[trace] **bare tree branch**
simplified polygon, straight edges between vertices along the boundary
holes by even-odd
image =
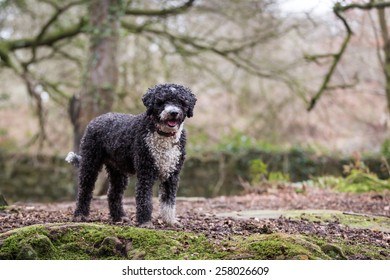
[[[28,38],[6,41],[4,43],[9,50],[15,50],[19,49],[35,47],[40,46],[51,46],[60,41],[69,38],[73,37],[83,32],[83,28],[86,26],[87,22],[86,18],[81,18],[77,24],[72,25],[65,29],[60,31],[56,31],[46,35],[37,42],[37,38]]]
[[[183,5],[176,7],[168,9],[164,9],[158,10],[159,9],[154,10],[134,9],[130,8],[126,9],[125,13],[126,15],[137,16],[168,16],[180,14],[185,12],[190,8],[192,7],[195,1],[196,0],[187,0]]]
[[[386,7],[390,7],[390,2],[385,1],[381,2],[370,1],[370,2],[363,4],[354,3],[347,5],[343,5],[340,3],[336,3],[333,8],[335,14],[342,22],[345,28],[347,33],[339,50],[336,54],[322,55],[322,57],[327,56],[333,57],[333,61],[328,72],[325,76],[320,88],[315,95],[311,98],[310,103],[307,110],[310,111],[314,108],[317,102],[322,95],[325,91],[333,88],[329,83],[341,58],[345,51],[351,38],[353,33],[345,17],[341,15],[341,13],[352,9],[361,9],[363,10],[378,9],[379,13],[379,17],[381,17],[381,10],[383,13],[382,22],[380,23],[382,28],[382,33],[384,29],[385,30],[383,35],[386,39],[386,33],[388,37],[387,25],[385,24],[384,9]],[[341,86],[336,86],[339,88]],[[389,101],[390,103],[390,96]],[[390,58],[390,52],[389,55]]]
[[[174,46],[177,51],[183,55],[196,55],[200,52],[208,52],[213,53],[227,60],[237,67],[257,76],[276,80],[280,80],[281,77],[270,72],[265,72],[261,70],[250,61],[239,56],[241,52],[254,46],[260,42],[263,38],[251,38],[251,40],[247,42],[243,42],[237,39],[236,46],[222,48],[218,48],[215,41],[207,41],[202,38],[181,35],[175,34],[167,30],[163,30],[151,27],[147,24],[141,25],[141,26],[132,24],[122,20],[122,26],[131,32],[138,33],[149,33],[163,37],[167,39]],[[231,41],[229,45],[233,45]]]
[[[390,7],[390,2],[385,1],[383,2],[377,2],[370,0],[370,2],[364,4],[354,3],[347,5],[343,5],[340,3],[336,3],[334,7],[334,9],[340,12],[344,12],[352,9],[356,9],[366,10],[382,8]]]
[[[375,38],[376,44],[376,53],[378,60],[379,63],[383,70],[384,72],[385,70],[385,62],[382,57],[381,50],[380,41],[378,33],[378,31],[375,27],[374,19],[373,18],[371,14],[372,13],[368,13],[369,20],[370,20]]]
[[[35,101],[36,109],[36,113],[38,117],[39,125],[39,129],[40,131],[38,139],[39,141],[39,146],[40,150],[43,146],[43,143],[46,138],[46,127],[45,123],[46,123],[44,107],[43,106],[43,102],[41,94],[37,89],[37,85],[35,81],[36,80],[32,78],[31,73],[30,74],[27,70],[19,76],[22,78],[25,83],[27,90],[30,95]]]
[[[335,5],[334,10],[333,10],[335,14],[342,22],[345,28],[347,33],[340,48],[338,52],[332,55],[333,59],[333,61],[328,72],[325,76],[320,88],[315,95],[311,98],[309,106],[307,110],[310,111],[314,108],[317,102],[324,92],[329,89],[329,84],[332,77],[339,62],[347,47],[351,37],[352,37],[352,31],[348,23],[345,18],[341,15],[340,11],[337,9],[338,5]]]
[[[32,56],[30,60],[27,64],[34,62],[36,55],[36,49],[37,45],[44,37],[48,30],[58,19],[62,14],[72,7],[78,5],[82,4],[86,2],[86,0],[80,0],[72,2],[71,2],[66,5],[62,7],[58,7],[55,2],[51,4],[56,8],[56,11],[51,17],[43,26],[40,31],[38,35],[36,36],[35,43],[37,43],[32,46]]]

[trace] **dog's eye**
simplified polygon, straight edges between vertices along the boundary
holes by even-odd
[[[188,102],[185,98],[184,100],[180,100],[180,105],[184,107],[187,107],[188,106]]]
[[[164,104],[164,100],[162,99],[157,99],[156,101],[156,105],[159,106],[165,105]]]

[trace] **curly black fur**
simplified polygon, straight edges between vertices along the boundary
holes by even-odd
[[[93,189],[99,172],[104,164],[108,173],[110,185],[108,193],[108,198],[110,214],[113,221],[120,221],[126,216],[122,204],[123,193],[128,183],[128,175],[136,174],[137,178],[136,189],[136,218],[139,225],[150,223],[152,211],[152,188],[155,181],[160,178],[160,202],[162,219],[168,224],[175,224],[175,203],[180,171],[184,162],[185,154],[186,134],[183,128],[183,123],[186,117],[192,117],[196,99],[191,90],[180,85],[172,84],[161,84],[149,89],[141,99],[148,110],[144,113],[137,115],[109,113],[100,116],[90,122],[81,141],[80,150],[80,156],[70,151],[66,160],[79,168],[79,189],[76,209],[74,215],[76,220],[83,221],[88,218]]]

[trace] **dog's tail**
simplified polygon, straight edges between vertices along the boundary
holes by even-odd
[[[79,167],[81,159],[81,156],[73,152],[69,152],[65,159],[65,161],[66,161],[71,164],[77,168]]]

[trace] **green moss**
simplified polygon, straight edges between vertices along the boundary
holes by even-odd
[[[350,245],[342,240],[331,244],[316,237],[282,234],[255,234],[249,237],[234,236],[228,240],[217,242],[207,239],[204,235],[177,231],[155,230],[118,226],[88,223],[84,224],[71,224],[56,224],[31,226],[8,232],[0,235],[0,259],[152,259],[203,259],[338,259],[342,259],[360,255],[375,259],[385,259],[387,252],[381,252],[385,249],[360,244]]]
[[[47,236],[47,230],[42,226],[29,226],[31,227],[26,227],[21,230],[14,230],[0,235],[0,254],[1,258],[12,259],[17,259],[23,256],[36,255],[32,251],[38,253],[34,250],[34,245],[37,250],[41,252],[43,247],[50,248],[47,253],[51,253],[51,248],[47,241],[43,236]],[[25,251],[22,255],[21,251]],[[31,251],[29,254],[28,251]]]
[[[349,256],[349,258],[356,259],[356,258],[363,259],[382,260],[386,259],[389,260],[390,258],[390,250],[388,247],[386,248],[364,244],[352,244],[348,243],[344,240],[339,240],[338,243],[339,246],[345,254],[347,256]]]
[[[33,249],[31,245],[27,244],[25,244],[20,247],[19,251],[16,256],[16,259],[19,260],[35,260],[39,257],[38,256],[37,252]]]
[[[321,247],[321,249],[333,259],[366,259],[381,260],[390,259],[390,249],[374,245],[369,244],[359,243],[354,244],[350,241],[340,238],[333,240],[331,244],[329,242],[314,236],[309,237],[311,241]]]
[[[368,192],[372,191],[375,192],[381,192],[385,190],[390,190],[390,184],[388,180],[384,180],[378,179],[377,175],[371,173],[367,173],[356,170],[352,170],[352,172],[343,180],[337,184],[335,189],[342,192],[353,192],[357,193]]]
[[[303,257],[309,259],[329,259],[329,257],[321,251],[321,249],[316,245],[306,240],[302,237],[297,235],[275,234],[265,235],[255,237],[249,239],[246,247],[250,252],[254,252],[255,259],[294,259]]]
[[[347,258],[341,248],[333,244],[326,244],[321,247],[322,251],[333,259],[345,260]]]
[[[332,221],[348,226],[352,228],[364,229],[377,230],[385,232],[390,232],[390,218],[386,217],[378,216],[368,216],[356,214],[346,214],[340,211],[326,210],[308,210],[304,211],[288,211],[283,215],[290,218],[299,218],[314,222],[326,223]]]
[[[170,231],[159,231],[137,228],[113,226],[97,224],[56,224],[58,225],[36,226],[32,226],[23,228],[4,234],[0,235],[0,257],[4,259],[28,258],[29,254],[34,255],[34,258],[41,259],[125,259],[129,258],[142,259],[209,259],[216,258],[213,245],[202,235],[196,235],[189,233]],[[35,254],[29,251],[30,247],[34,250]]]

